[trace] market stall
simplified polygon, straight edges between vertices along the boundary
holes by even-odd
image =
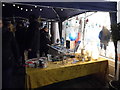
[[[50,3],[45,2],[41,3],[23,2],[25,3],[4,3],[3,9],[4,7],[3,17],[7,17],[6,11],[8,8],[12,8],[12,12],[17,16],[23,17],[27,17],[27,15],[36,14],[39,18],[39,22],[46,21],[48,26],[50,26],[49,29],[49,34],[51,34],[53,43],[50,45],[48,45],[50,49],[49,52],[48,57],[40,57],[27,60],[28,59],[25,60],[26,76],[25,83],[26,81],[26,88],[30,89],[33,88],[37,88],[51,84],[59,82],[76,78],[95,74],[96,77],[100,77],[98,78],[105,83],[107,75],[108,69],[108,60],[104,58],[99,57],[98,52],[94,52],[94,54],[95,58],[92,57],[91,53],[86,50],[89,49],[84,47],[86,43],[89,43],[87,41],[91,42],[88,37],[95,36],[97,34],[96,33],[93,35],[94,30],[92,28],[95,24],[99,29],[100,32],[100,28],[101,29],[97,22],[92,24],[92,23],[87,24],[88,22],[87,16],[86,12],[91,12],[95,13],[98,11],[106,11],[110,13],[110,15],[111,23],[115,23],[116,19],[117,18],[112,16],[116,16],[116,3],[114,2],[106,2],[96,3],[98,2],[91,3],[87,3],[83,2],[83,3],[78,2],[74,3],[65,3],[61,2],[61,4],[56,2]],[[70,26],[69,21],[70,21],[70,18],[74,16],[83,13],[85,13],[84,14],[83,18],[75,17],[75,24],[74,26]],[[89,48],[94,50],[91,51],[95,51],[96,47],[93,47],[97,45],[96,43],[93,43],[88,45],[92,46]],[[77,52],[79,45],[83,47],[79,48],[80,52],[78,54],[74,53]],[[60,43],[56,44],[56,39],[60,39]],[[91,29],[90,33],[86,30],[90,30]],[[91,33],[91,36],[87,35]],[[85,33],[87,37],[88,36],[86,40]],[[10,16],[15,17],[11,15],[10,13]],[[61,26],[65,26],[65,28],[63,27]],[[69,26],[72,28],[68,28]]]
[[[51,84],[63,81],[72,79],[88,75],[95,74],[97,78],[98,76],[100,81],[101,79],[102,83],[103,81],[104,83],[107,78],[108,66],[108,60],[101,58],[100,58],[97,60],[93,60],[85,62],[81,61],[76,62],[78,63],[73,63],[73,59],[68,58],[71,59],[67,61],[67,63],[64,62],[64,65],[63,63],[59,61],[60,62],[48,62],[48,64],[46,68],[26,68],[26,85],[27,89],[33,88],[37,88]]]

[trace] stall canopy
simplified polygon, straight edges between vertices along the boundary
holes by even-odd
[[[48,20],[48,19],[52,20],[63,21],[69,18],[79,14],[91,11],[106,11],[111,13],[115,15],[117,10],[117,2],[21,2],[7,3],[9,2],[5,3],[4,1],[5,5],[2,9],[3,9],[3,17],[14,17],[12,16],[17,17],[15,16],[21,17],[28,18],[29,15],[33,14],[37,16],[39,16],[43,18]],[[15,6],[12,5],[15,4]],[[117,20],[116,18],[118,17],[114,18]],[[34,6],[36,5],[37,7]],[[23,8],[22,10],[20,9]],[[18,7],[19,5],[19,9]]]

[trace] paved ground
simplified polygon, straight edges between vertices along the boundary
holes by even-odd
[[[34,90],[39,90],[45,88],[83,88],[81,89],[85,88],[83,89],[90,88],[101,88],[99,89],[103,90],[105,89],[109,87],[108,86],[107,82],[105,86],[103,83],[102,83],[96,78],[91,75],[87,76],[86,76],[74,79],[61,82],[57,83],[56,83],[49,85],[36,89]],[[21,73],[16,73],[14,76],[14,87],[16,88],[24,88],[25,86],[24,87],[25,83],[25,75]],[[22,90],[24,89],[20,89]]]
[[[41,88],[35,89],[37,90],[45,88],[80,88],[84,89],[89,88],[100,88],[102,90],[108,88],[109,88],[107,82],[106,85],[103,84],[99,81],[97,81],[99,80],[91,76],[84,76],[86,77],[82,77],[70,80],[65,81],[58,83],[53,84],[46,86],[45,86]]]

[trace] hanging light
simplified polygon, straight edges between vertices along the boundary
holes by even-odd
[[[32,11],[32,10],[33,9],[29,10]]]
[[[42,9],[39,10],[42,11]]]
[[[64,9],[61,9],[62,12]]]
[[[16,7],[19,8],[19,6]]]
[[[23,10],[23,8],[20,9]]]
[[[35,7],[36,8],[37,8],[36,4]]]
[[[5,4],[1,5],[4,6],[5,6]]]
[[[12,5],[15,7],[15,4]]]
[[[28,9],[25,10],[28,11]]]

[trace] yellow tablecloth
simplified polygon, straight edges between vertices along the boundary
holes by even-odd
[[[26,68],[26,69],[27,77],[26,75],[27,88],[39,88],[39,87],[51,84],[58,82],[67,80],[72,79],[79,77],[80,77],[96,73],[103,72],[101,73],[105,74],[108,66],[108,60],[107,60],[100,58],[96,61],[81,62],[83,61],[79,62],[75,63],[77,64],[73,64],[61,65],[55,64],[51,62],[48,63],[48,67],[46,68]]]

